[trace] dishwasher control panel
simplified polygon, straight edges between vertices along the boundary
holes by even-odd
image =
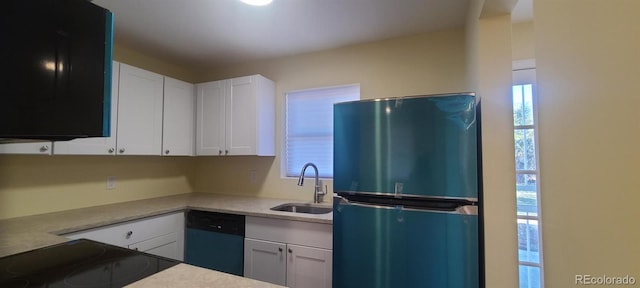
[[[187,212],[186,223],[187,228],[197,229],[217,232],[221,233],[241,236],[245,235],[245,215],[239,215],[204,211],[194,210],[190,210]]]

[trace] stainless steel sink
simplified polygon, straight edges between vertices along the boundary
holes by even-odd
[[[306,203],[287,203],[270,208],[270,210],[277,211],[281,211],[297,213],[316,214],[326,214],[332,212],[332,207],[329,207],[322,205]]]

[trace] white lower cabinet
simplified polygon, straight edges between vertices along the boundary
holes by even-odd
[[[244,276],[250,278],[293,288],[297,287],[314,288],[330,288],[332,277],[332,226],[328,224],[265,218],[246,216]]]
[[[284,286],[287,279],[286,258],[286,244],[282,243],[253,239],[245,238],[244,249],[244,277],[250,278]]]
[[[332,250],[289,244],[287,246],[287,280],[286,285],[289,287],[317,287],[330,288],[332,285]]]
[[[156,255],[183,261],[184,257],[184,212],[175,213],[162,215],[121,223],[63,235],[70,239],[79,239],[83,238],[141,251]]]
[[[129,249],[131,249],[165,257],[178,260],[183,260],[182,251],[183,251],[181,242],[182,233],[174,232],[169,234],[142,241],[128,246]]]

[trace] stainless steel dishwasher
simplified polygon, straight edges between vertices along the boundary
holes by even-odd
[[[245,215],[239,215],[193,210],[189,210],[186,217],[185,254],[185,263],[241,276],[243,276],[244,245],[245,225]]]

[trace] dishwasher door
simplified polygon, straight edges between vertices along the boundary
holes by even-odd
[[[241,276],[243,276],[243,272],[245,223],[245,216],[239,215],[191,210],[187,212],[186,223],[186,231],[185,240],[186,244],[185,255],[185,263]]]

